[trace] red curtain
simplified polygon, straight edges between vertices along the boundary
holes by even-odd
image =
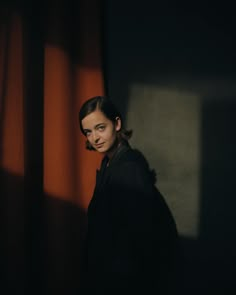
[[[91,96],[104,94],[101,52],[101,5],[99,0],[61,1],[44,2],[31,5],[25,1],[15,1],[1,6],[0,41],[0,171],[2,253],[1,274],[5,294],[78,294],[80,280],[82,276],[83,244],[86,225],[86,209],[92,195],[95,179],[95,171],[100,162],[100,155],[85,150],[85,140],[80,133],[78,122],[78,111],[82,103]]]

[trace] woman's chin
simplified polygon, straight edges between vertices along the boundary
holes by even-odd
[[[108,150],[104,147],[95,147],[96,151],[100,153],[104,153]]]

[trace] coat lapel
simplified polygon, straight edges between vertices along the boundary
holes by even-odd
[[[108,159],[106,156],[102,161],[101,165],[100,170],[96,170],[96,183],[92,199],[91,200],[88,209],[90,210],[88,211],[93,211],[96,207],[97,203],[99,200],[101,196],[101,193],[102,187],[104,183],[105,172],[108,160]]]

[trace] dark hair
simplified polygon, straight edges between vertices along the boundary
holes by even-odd
[[[114,123],[116,122],[116,118],[118,117],[121,119],[121,123],[122,123],[122,119],[121,115],[114,105],[110,99],[110,98],[103,96],[95,96],[86,101],[82,106],[79,112],[79,122],[81,131],[85,136],[82,125],[82,120],[88,115],[96,110],[100,110],[106,117]],[[117,132],[119,140],[122,140],[127,141],[131,138],[132,134],[132,130],[125,130],[121,124],[121,130]],[[87,139],[86,144],[86,148],[89,150],[94,150],[94,149],[91,145]]]

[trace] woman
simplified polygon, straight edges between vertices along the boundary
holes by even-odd
[[[127,291],[131,294],[141,291],[162,291],[167,294],[175,260],[175,254],[177,238],[176,226],[171,214],[163,198],[154,185],[154,174],[150,171],[147,163],[141,153],[131,148],[127,141],[133,133],[123,128],[121,116],[112,103],[109,98],[98,96],[92,98],[85,102],[80,111],[79,116],[80,127],[87,140],[86,145],[88,149],[97,151],[104,154],[100,171],[98,171],[94,193],[88,208],[87,266],[87,286],[91,293],[106,294],[120,294]]]

